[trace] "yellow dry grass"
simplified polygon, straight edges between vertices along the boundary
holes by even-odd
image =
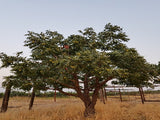
[[[120,101],[116,99],[112,99],[110,98],[104,105],[102,102],[98,101],[96,107],[96,114],[94,117],[90,118],[84,118],[83,115],[84,107],[82,102],[77,98],[59,98],[58,97],[57,102],[54,102],[53,98],[35,98],[33,109],[29,111],[28,108],[29,98],[27,97],[14,97],[10,99],[8,111],[5,113],[0,113],[0,120],[160,120],[160,103],[149,103],[141,104],[140,100],[138,101],[122,102],[118,102]],[[0,104],[2,101],[2,99],[0,99]]]

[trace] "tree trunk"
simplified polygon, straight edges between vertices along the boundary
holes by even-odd
[[[6,112],[7,111],[9,99],[11,90],[11,86],[7,86],[5,92],[5,94],[4,94],[1,108],[1,112]]]
[[[141,98],[142,104],[144,104],[144,100],[141,89],[139,86],[139,91]]]
[[[33,105],[35,96],[35,92],[34,88],[33,88],[31,97],[29,106],[29,110],[31,110]]]
[[[86,97],[85,98],[83,101],[85,105],[85,109],[84,114],[85,117],[91,117],[95,115],[95,107],[98,97],[98,93],[100,88],[96,88],[93,93],[92,98],[91,100],[90,97]],[[87,95],[89,96],[89,94]]]
[[[142,97],[143,95],[143,100],[146,101],[144,94],[143,88],[141,86]]]
[[[96,101],[94,100],[97,100],[98,96],[98,89],[96,92],[96,97],[93,98],[94,93],[93,92],[92,99],[90,98],[89,89],[88,81],[87,74],[85,76],[84,85],[84,89],[83,98],[82,99],[85,105],[85,109],[84,114],[85,117],[90,117],[94,116],[95,112],[95,107],[94,109]]]
[[[91,117],[95,115],[95,105],[94,104],[90,102],[90,104],[86,105],[85,106],[84,116],[87,117]]]

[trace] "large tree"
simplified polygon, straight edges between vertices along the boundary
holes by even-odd
[[[56,89],[65,94],[79,97],[84,103],[85,107],[85,111],[84,114],[86,117],[95,114],[95,105],[98,97],[98,93],[101,88],[106,84],[106,82],[118,76],[122,76],[125,70],[119,69],[111,62],[110,58],[109,53],[115,51],[113,50],[119,49],[129,40],[126,35],[119,26],[113,25],[109,23],[105,27],[103,31],[97,34],[92,28],[87,28],[83,31],[78,31],[81,33],[77,35],[70,35],[68,38],[64,39],[62,35],[56,32],[47,31],[44,33],[37,34],[39,33],[29,32],[27,35],[27,40],[25,41],[25,45],[32,49],[32,56],[36,59],[47,65],[49,69],[52,73],[50,77],[48,82],[53,83],[53,85]],[[67,93],[63,88],[69,88],[75,90],[76,94]],[[92,96],[90,98],[90,92],[92,92]]]
[[[62,35],[57,32],[47,31],[43,33],[28,32],[26,41],[25,42],[25,46],[28,46],[31,50],[31,54],[30,59],[22,59],[22,61],[17,64],[17,60],[10,63],[8,59],[4,60],[4,62],[8,67],[8,63],[12,66],[12,70],[17,80],[24,81],[18,88],[33,88],[33,98],[35,94],[35,90],[44,88],[49,85],[55,88],[61,92],[65,94],[74,96],[78,97],[83,101],[85,108],[84,115],[87,117],[95,114],[95,107],[98,96],[99,90],[110,80],[114,78],[118,78],[122,83],[128,84],[141,85],[148,84],[148,68],[145,60],[143,57],[139,56],[136,50],[127,48],[125,42],[129,40],[127,36],[120,27],[116,25],[111,25],[109,22],[104,28],[103,32],[96,33],[93,28],[87,28],[82,31],[80,29],[79,34],[75,35],[76,34],[71,35],[65,39]],[[63,88],[68,88],[73,89],[76,93],[67,93]],[[30,100],[32,104],[33,99]],[[7,55],[3,55],[7,57]]]

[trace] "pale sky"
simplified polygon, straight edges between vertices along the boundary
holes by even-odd
[[[10,55],[15,55],[16,52],[20,51],[24,51],[24,55],[27,56],[29,55],[29,49],[23,46],[25,38],[25,34],[29,31],[40,32],[45,32],[45,30],[50,30],[57,31],[62,34],[66,37],[71,34],[77,33],[78,30],[82,30],[87,27],[92,27],[98,32],[102,31],[106,23],[110,23],[121,26],[131,40],[127,43],[129,47],[135,47],[138,51],[148,62],[157,64],[160,59],[160,54],[157,53],[160,51],[160,42],[159,38],[160,24],[160,0],[0,0],[0,52],[4,52]],[[0,81],[4,75],[8,75],[8,70],[0,70]]]

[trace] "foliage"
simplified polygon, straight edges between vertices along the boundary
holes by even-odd
[[[90,27],[83,30],[84,31],[79,30],[79,34],[75,35],[75,34],[69,36],[65,38],[60,34],[56,31],[53,32],[48,30],[44,33],[37,33],[29,31],[26,35],[25,45],[31,49],[31,54],[30,58],[21,57],[21,52],[17,53],[17,56],[8,56],[1,52],[0,58],[2,61],[2,67],[11,67],[13,75],[6,77],[6,81],[3,83],[5,87],[9,84],[16,88],[19,88],[25,90],[30,90],[33,88],[34,91],[40,90],[45,90],[50,87],[56,89],[60,92],[65,94],[79,97],[84,103],[85,107],[85,117],[95,113],[94,107],[96,103],[98,97],[98,93],[101,88],[110,80],[116,78],[119,80],[118,83],[123,84],[130,85],[138,87],[143,86],[151,86],[150,79],[151,81],[152,76],[156,74],[155,68],[146,62],[146,60],[141,56],[140,56],[136,50],[132,48],[129,48],[124,44],[130,40],[120,26],[108,24],[105,25],[103,32],[96,33],[93,28]],[[64,89],[65,88],[73,89],[77,94],[67,93]],[[90,97],[90,92],[93,92],[92,97]]]
[[[135,49],[131,48],[123,47],[125,48],[121,49],[115,51],[111,53],[110,52],[110,57],[112,61],[119,68],[126,69],[126,77],[119,77],[118,79],[120,84],[124,84],[128,86],[133,86],[137,87],[144,86],[150,86],[151,88],[152,84],[151,82],[153,75],[154,77],[154,69],[150,69],[152,68],[150,64],[146,62],[146,60],[141,56],[138,53]]]
[[[38,63],[30,59],[28,59],[19,55],[22,53],[17,53],[17,56],[7,56],[6,54],[2,53],[1,54],[2,66],[0,67],[6,67],[10,66],[11,68],[12,75],[4,77],[5,79],[5,80],[2,84],[4,87],[10,85],[15,88],[19,88],[25,90],[31,90],[32,87],[34,87],[39,90],[45,90],[46,86],[46,83],[44,79],[41,78],[45,77],[43,75],[43,71],[45,71],[44,67]]]

